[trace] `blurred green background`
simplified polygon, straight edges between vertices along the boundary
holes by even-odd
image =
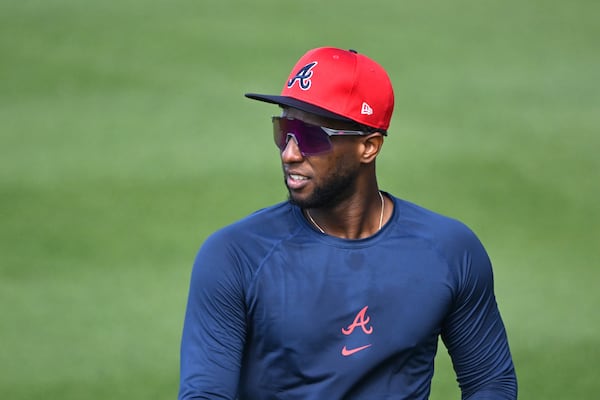
[[[600,391],[599,237],[600,107],[600,1],[573,0],[346,1],[108,0],[5,0],[0,2],[0,393],[3,399],[174,399],[177,391],[179,342],[191,265],[197,249],[209,233],[259,208],[285,199],[277,151],[272,143],[269,118],[278,108],[243,98],[245,92],[278,93],[296,59],[310,48],[326,45],[357,49],[379,61],[389,72],[396,91],[396,112],[378,167],[382,189],[468,223],[479,235],[494,261],[498,301],[505,320],[519,377],[520,399],[589,399]],[[460,398],[444,347],[440,348],[431,399]]]

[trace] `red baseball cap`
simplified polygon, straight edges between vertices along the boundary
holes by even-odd
[[[292,70],[282,90],[281,95],[267,95],[251,93],[244,94],[249,98],[270,103],[296,108],[307,112],[339,120],[351,121],[386,132],[389,126],[394,106],[394,95],[391,82],[385,70],[373,60],[353,50],[346,50],[329,47],[324,47],[311,50],[301,57]]]

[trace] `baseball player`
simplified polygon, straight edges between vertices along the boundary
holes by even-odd
[[[387,133],[394,105],[393,89],[386,71],[370,58],[351,50],[319,48],[308,51],[294,66],[279,95],[246,94],[249,98],[279,105],[280,115],[272,117],[274,141],[280,153],[284,180],[290,199],[257,212],[212,234],[201,247],[193,267],[181,345],[181,372],[179,399],[322,399],[428,399],[439,336],[449,351],[463,399],[516,399],[517,382],[505,329],[495,300],[491,262],[476,235],[460,222],[428,210],[378,189],[375,164]]]

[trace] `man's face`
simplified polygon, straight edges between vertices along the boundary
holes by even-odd
[[[352,136],[332,136],[330,139],[332,143],[332,150],[328,152],[309,156],[302,155],[295,140],[291,138],[281,153],[284,181],[289,192],[289,201],[303,208],[329,208],[350,197],[356,191],[356,184],[360,169],[358,146],[360,137]],[[310,124],[337,129],[357,129],[350,124],[340,121],[332,120],[291,108],[286,108],[282,116],[301,120]]]

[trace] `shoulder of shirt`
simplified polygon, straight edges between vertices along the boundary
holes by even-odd
[[[207,238],[206,242],[220,242],[242,247],[264,243],[269,246],[292,235],[300,228],[294,216],[293,207],[289,202],[285,201],[256,211],[242,219],[237,221],[218,230],[212,234]]]
[[[193,276],[205,282],[223,280],[228,281],[233,278],[233,282],[239,282],[238,277],[245,277],[242,281],[246,282],[262,264],[262,263],[281,242],[294,235],[294,230],[298,230],[300,225],[294,215],[294,207],[287,201],[255,212],[240,220],[222,228],[208,236],[201,245],[194,262]]]
[[[409,234],[420,237],[445,252],[449,250],[460,248],[465,249],[482,246],[478,238],[471,228],[461,221],[399,198],[394,198],[397,209],[397,219],[399,226],[403,226]]]

